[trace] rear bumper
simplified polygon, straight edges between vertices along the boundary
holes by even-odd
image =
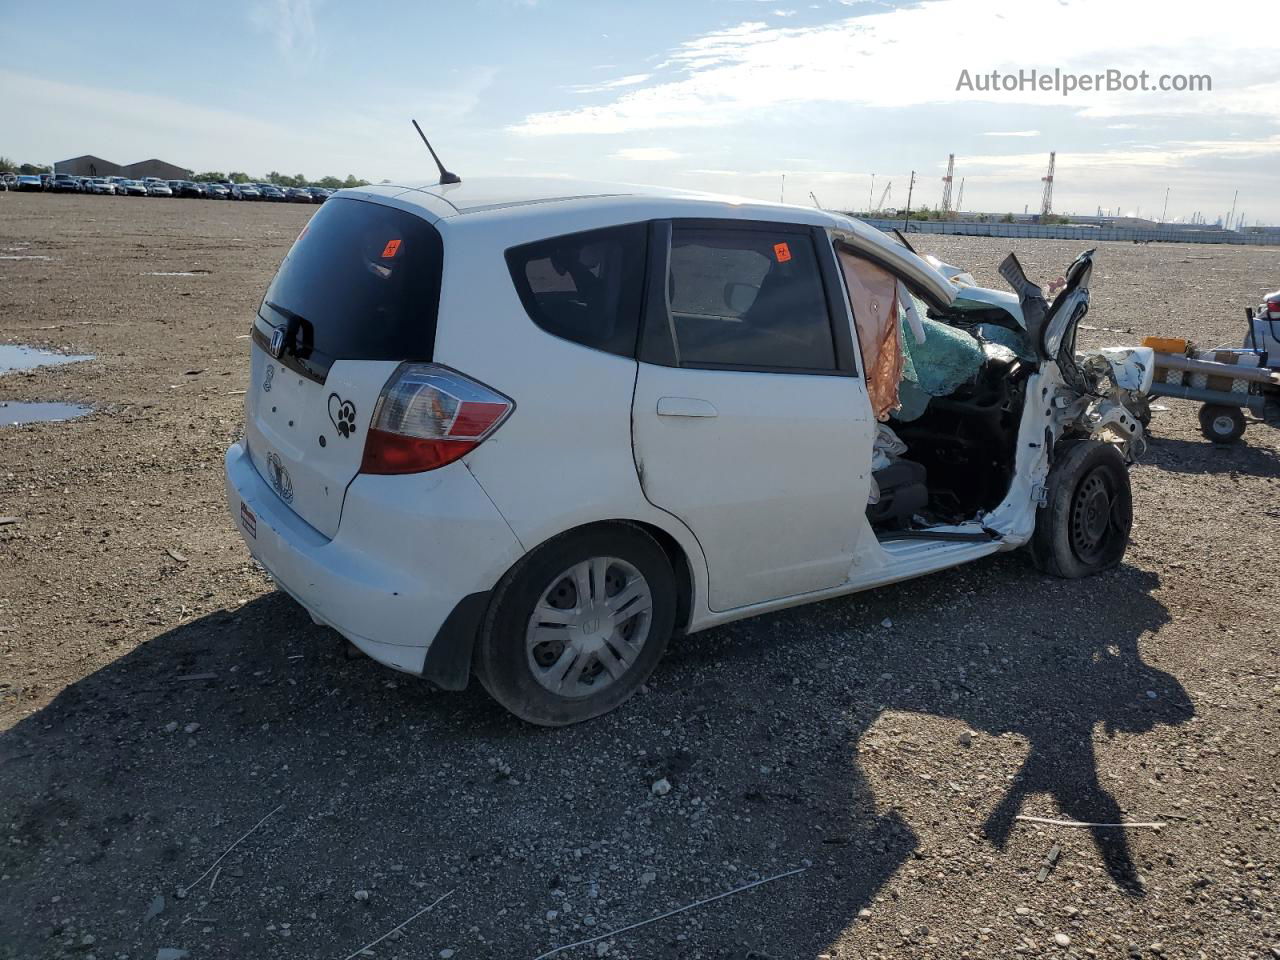
[[[333,628],[375,660],[401,671],[424,675],[449,688],[465,686],[471,646],[488,591],[522,553],[522,548],[493,504],[461,462],[427,474],[398,477],[359,476],[348,487],[338,534],[331,540],[307,524],[283,502],[257,472],[243,443],[236,443],[226,454],[226,493],[232,518],[250,551],[281,588],[307,609],[314,619]]]

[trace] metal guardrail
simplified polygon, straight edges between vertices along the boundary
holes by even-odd
[[[905,233],[922,233],[1013,238],[1060,239],[1094,241],[1199,243],[1217,243],[1243,245],[1280,245],[1276,239],[1223,230],[1152,230],[1129,228],[991,222],[911,220],[906,229],[902,218],[859,218],[864,222],[883,231],[901,230]]]

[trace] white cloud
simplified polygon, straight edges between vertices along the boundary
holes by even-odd
[[[272,36],[280,53],[288,59],[307,60],[314,58],[318,51],[318,46],[312,0],[265,0],[251,9],[250,18],[256,28]]]
[[[994,137],[1035,137],[1040,135],[1040,130],[1025,130],[1021,131],[989,131],[984,133],[983,136]]]
[[[713,168],[693,168],[682,172],[692,175],[730,177],[778,181],[783,175],[798,179],[802,179],[807,183],[818,183],[839,184],[867,180],[867,175],[843,170],[806,170],[798,172],[794,170],[780,169],[758,170],[736,170]]]
[[[618,149],[611,158],[628,161],[645,162],[660,162],[676,160],[684,155],[669,148],[659,147],[636,147]]]
[[[569,88],[573,93],[595,93],[642,84],[651,78],[651,74],[644,73],[624,76],[613,80],[593,84],[577,85]]]
[[[912,6],[891,8],[815,26],[795,27],[746,22],[685,41],[669,53],[649,82],[619,95],[612,102],[530,114],[510,129],[530,135],[623,133],[651,129],[728,125],[801,104],[863,105],[889,107],[985,102],[1005,105],[1063,106],[1089,116],[1116,117],[1150,114],[1220,115],[1250,113],[1280,119],[1280,83],[1241,25],[1264,20],[1270,7],[1266,0],[1219,0],[1212,17],[1169,17],[1153,32],[1149,4],[1136,0],[927,0]],[[1058,93],[1042,90],[982,92],[956,89],[961,70],[1008,73],[1034,68],[1090,74],[1112,68],[1127,72],[1212,74],[1214,90],[1207,93]]]

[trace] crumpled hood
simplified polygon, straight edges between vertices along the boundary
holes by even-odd
[[[960,289],[954,304],[957,309],[966,309],[967,305],[975,304],[985,307],[992,307],[1000,309],[1007,313],[1025,330],[1026,324],[1019,298],[1011,292],[974,286],[967,286]]]

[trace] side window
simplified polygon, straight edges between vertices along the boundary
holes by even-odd
[[[773,230],[683,226],[676,222],[671,231],[669,286],[670,322],[680,366],[733,366],[822,371],[837,369],[830,317],[811,234],[788,226]]]
[[[644,282],[646,235],[646,224],[633,224],[554,237],[509,249],[505,255],[514,285],[528,314],[539,327],[556,336],[590,347],[627,357],[634,357]]]

